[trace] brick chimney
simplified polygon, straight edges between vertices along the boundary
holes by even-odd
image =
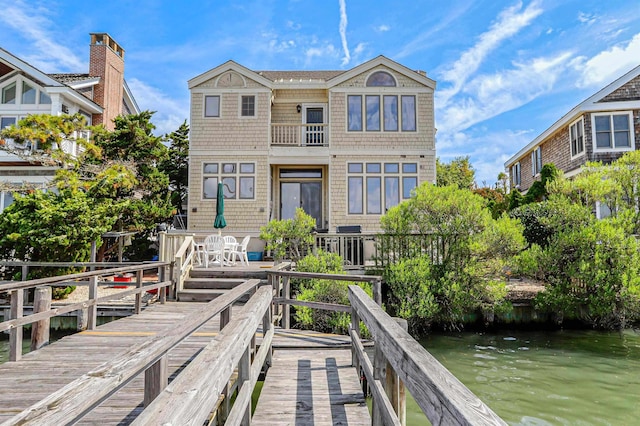
[[[118,44],[106,33],[90,33],[91,38],[89,74],[93,77],[100,77],[100,81],[94,88],[93,100],[98,104],[104,108],[103,114],[94,114],[92,118],[94,125],[103,124],[107,129],[112,130],[114,129],[113,119],[122,113],[124,76],[124,49]]]

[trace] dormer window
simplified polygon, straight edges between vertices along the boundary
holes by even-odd
[[[370,75],[366,83],[366,87],[395,87],[396,83],[394,77],[390,74],[384,71],[377,71]]]

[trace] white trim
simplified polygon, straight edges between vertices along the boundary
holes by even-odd
[[[214,86],[217,88],[230,87],[235,87],[233,86],[219,86],[220,79],[225,75],[228,73],[231,75],[235,73],[235,74],[239,76],[242,81],[242,84],[241,88],[246,88],[247,86],[247,80],[245,76],[238,72],[231,70],[223,72],[215,78]]]
[[[75,82],[70,83],[67,85],[76,90],[97,85],[100,81],[100,77],[95,77],[91,78],[91,77],[84,80],[80,80]]]
[[[238,96],[238,118],[241,119],[256,119],[258,116],[258,97],[256,94],[250,93],[239,93]],[[245,116],[242,115],[242,97],[243,97],[245,96],[249,97],[250,96],[254,98],[254,108],[253,115],[249,115]]]
[[[574,160],[583,156],[586,155],[586,141],[584,125],[584,117],[583,116],[569,124],[568,128],[569,140],[569,151],[571,160]],[[582,151],[574,155],[573,153],[572,144],[573,142],[571,134],[571,128],[578,123],[581,123],[582,133]]]
[[[192,95],[193,94],[218,95],[226,94],[243,93],[256,94],[267,93],[271,94],[272,90],[267,88],[196,88],[191,90]]]
[[[371,69],[366,75],[365,79],[364,80],[364,87],[377,88],[396,88],[400,85],[397,78],[393,73],[383,69]],[[367,83],[369,79],[373,74],[378,73],[378,72],[383,73],[385,73],[392,77],[394,84],[393,86],[368,86]]]
[[[611,112],[593,113],[591,115],[591,127],[593,151],[594,153],[613,152],[626,152],[635,150],[635,140],[634,119],[632,111],[609,111]],[[610,117],[610,126],[611,124],[610,133],[612,146],[608,148],[597,148],[595,117],[604,116],[612,117],[614,115],[626,115],[629,119],[628,123],[629,127],[628,129],[629,135],[629,146],[620,148],[615,146],[615,131]]]
[[[253,71],[231,60],[226,62],[195,77],[189,80],[188,81],[188,88],[192,89],[201,84],[209,80],[214,78],[227,71],[232,70],[257,82],[269,88],[272,88],[273,83],[268,79]]]
[[[202,97],[202,106],[203,104],[202,111],[203,111],[202,118],[207,119],[218,119],[222,118],[222,96],[218,94],[214,95],[206,95]],[[206,101],[207,97],[217,97],[218,99],[218,115],[207,115],[206,112]]]
[[[0,49],[0,61],[4,62],[10,66],[15,69],[24,71],[26,74],[33,75],[37,80],[42,82],[44,86],[51,86],[64,87],[64,85],[58,81],[50,77],[46,74],[41,71],[18,58],[7,51],[1,48]]]
[[[436,86],[436,82],[429,78],[381,55],[361,64],[327,81],[329,88],[340,84],[368,70],[381,65],[420,83],[434,90]]]

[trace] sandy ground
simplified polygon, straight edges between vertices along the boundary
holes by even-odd
[[[513,279],[507,282],[508,295],[507,300],[531,300],[540,292],[544,289],[544,283],[526,278],[521,279]]]

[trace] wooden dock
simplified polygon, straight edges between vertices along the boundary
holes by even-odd
[[[280,417],[293,420],[274,424],[265,410],[265,421],[259,413],[253,420],[254,424],[272,425],[277,424],[315,425],[324,424],[370,424],[370,420],[361,422],[368,414],[355,370],[350,368],[351,356],[348,337],[309,331],[276,329],[273,342],[274,352],[273,365],[267,376],[258,407],[268,407],[274,394],[280,396],[280,406],[288,411]],[[81,376],[149,338],[160,335],[182,321],[186,316],[202,307],[204,303],[168,302],[149,306],[141,314],[124,318],[102,325],[91,331],[80,332],[63,338],[37,351],[25,354],[20,361],[0,364],[0,424]],[[144,376],[135,379],[87,415],[79,424],[123,425],[131,423],[143,409],[144,389]],[[169,353],[169,373],[172,380],[218,333],[220,320],[217,315]],[[344,422],[334,423],[332,419],[358,419],[358,423]],[[310,365],[296,374],[291,371],[297,365]],[[283,387],[292,386],[293,394],[283,395]],[[280,381],[285,377],[294,380],[295,384]],[[291,359],[301,356],[300,362]],[[311,422],[301,421],[305,419],[316,420]],[[260,332],[256,343],[260,344]]]
[[[347,349],[275,349],[273,357],[273,365],[269,368],[252,421],[253,425],[261,426],[298,425],[371,425],[371,420],[356,371],[351,365],[351,351]]]

